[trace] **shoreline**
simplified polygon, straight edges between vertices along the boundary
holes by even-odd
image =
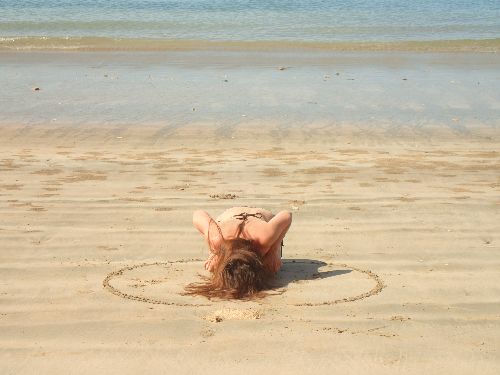
[[[486,39],[428,40],[417,41],[413,40],[401,41],[346,41],[324,42],[280,40],[272,41],[244,41],[184,40],[132,38],[90,37],[33,37],[29,36],[17,37],[5,37],[0,38],[0,51],[79,51],[110,52],[117,51],[156,52],[181,51],[272,51],[297,51],[364,52],[381,52],[388,51],[411,52],[459,52],[496,53],[500,51],[500,38]]]
[[[249,146],[249,140],[257,139],[277,145],[288,144],[298,147],[307,147],[311,152],[316,147],[338,146],[342,144],[360,147],[376,148],[382,144],[395,146],[404,144],[410,147],[436,147],[458,143],[467,143],[479,147],[485,146],[492,147],[500,141],[500,126],[478,126],[463,130],[429,124],[425,127],[395,127],[390,124],[381,125],[348,123],[332,124],[320,121],[290,125],[262,120],[253,120],[230,125],[222,123],[200,122],[184,123],[180,125],[160,123],[79,124],[69,123],[58,123],[28,124],[0,122],[0,145],[22,146],[27,138],[31,144],[42,148],[45,141],[50,147],[59,142],[68,142],[75,148],[92,146],[118,148],[124,147],[139,148],[147,145],[155,150],[180,144],[189,144],[216,145],[227,144],[234,148],[245,148]],[[258,144],[254,144],[256,150],[262,147]]]

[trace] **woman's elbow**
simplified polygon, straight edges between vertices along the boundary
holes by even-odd
[[[285,211],[281,211],[280,214],[282,217],[282,221],[290,225],[292,221],[292,213],[290,211],[284,210]]]
[[[206,220],[207,214],[205,211],[201,210],[197,210],[193,212],[192,222],[195,228],[196,228],[202,232],[203,232],[202,228],[204,223]]]

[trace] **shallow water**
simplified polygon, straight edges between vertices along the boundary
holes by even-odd
[[[394,127],[408,126],[416,129],[428,126],[442,126],[464,131],[478,125],[498,127],[500,123],[499,57],[495,54],[341,53],[297,53],[199,52],[116,53],[46,53],[38,52],[0,53],[2,68],[0,72],[0,123],[39,124],[43,123],[96,124],[162,124],[176,126],[191,123],[204,123],[225,127],[253,121],[274,123],[289,127],[310,123],[323,123],[332,127],[344,123]]]

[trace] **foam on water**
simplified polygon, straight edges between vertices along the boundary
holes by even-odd
[[[235,0],[122,0],[72,1],[36,0],[32,1],[2,0],[0,4],[0,38],[27,37],[69,38],[94,37],[140,41],[153,39],[223,41],[276,41],[325,43],[340,42],[364,42],[483,39],[494,39],[500,37],[500,2],[488,0],[442,0],[438,1],[424,0],[409,1],[405,0],[255,0],[251,1]]]

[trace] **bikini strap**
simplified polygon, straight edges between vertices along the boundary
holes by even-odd
[[[238,232],[237,237],[239,237],[243,230],[243,228],[248,219],[248,217],[255,217],[261,219],[263,219],[263,215],[260,213],[255,213],[255,214],[243,212],[243,213],[238,214],[233,216],[235,218],[239,220],[241,220],[241,222],[238,226]]]
[[[248,220],[248,217],[255,217],[261,219],[263,219],[263,215],[260,213],[255,213],[255,214],[243,212],[243,213],[238,214],[233,216],[235,218],[243,221],[244,222]]]

